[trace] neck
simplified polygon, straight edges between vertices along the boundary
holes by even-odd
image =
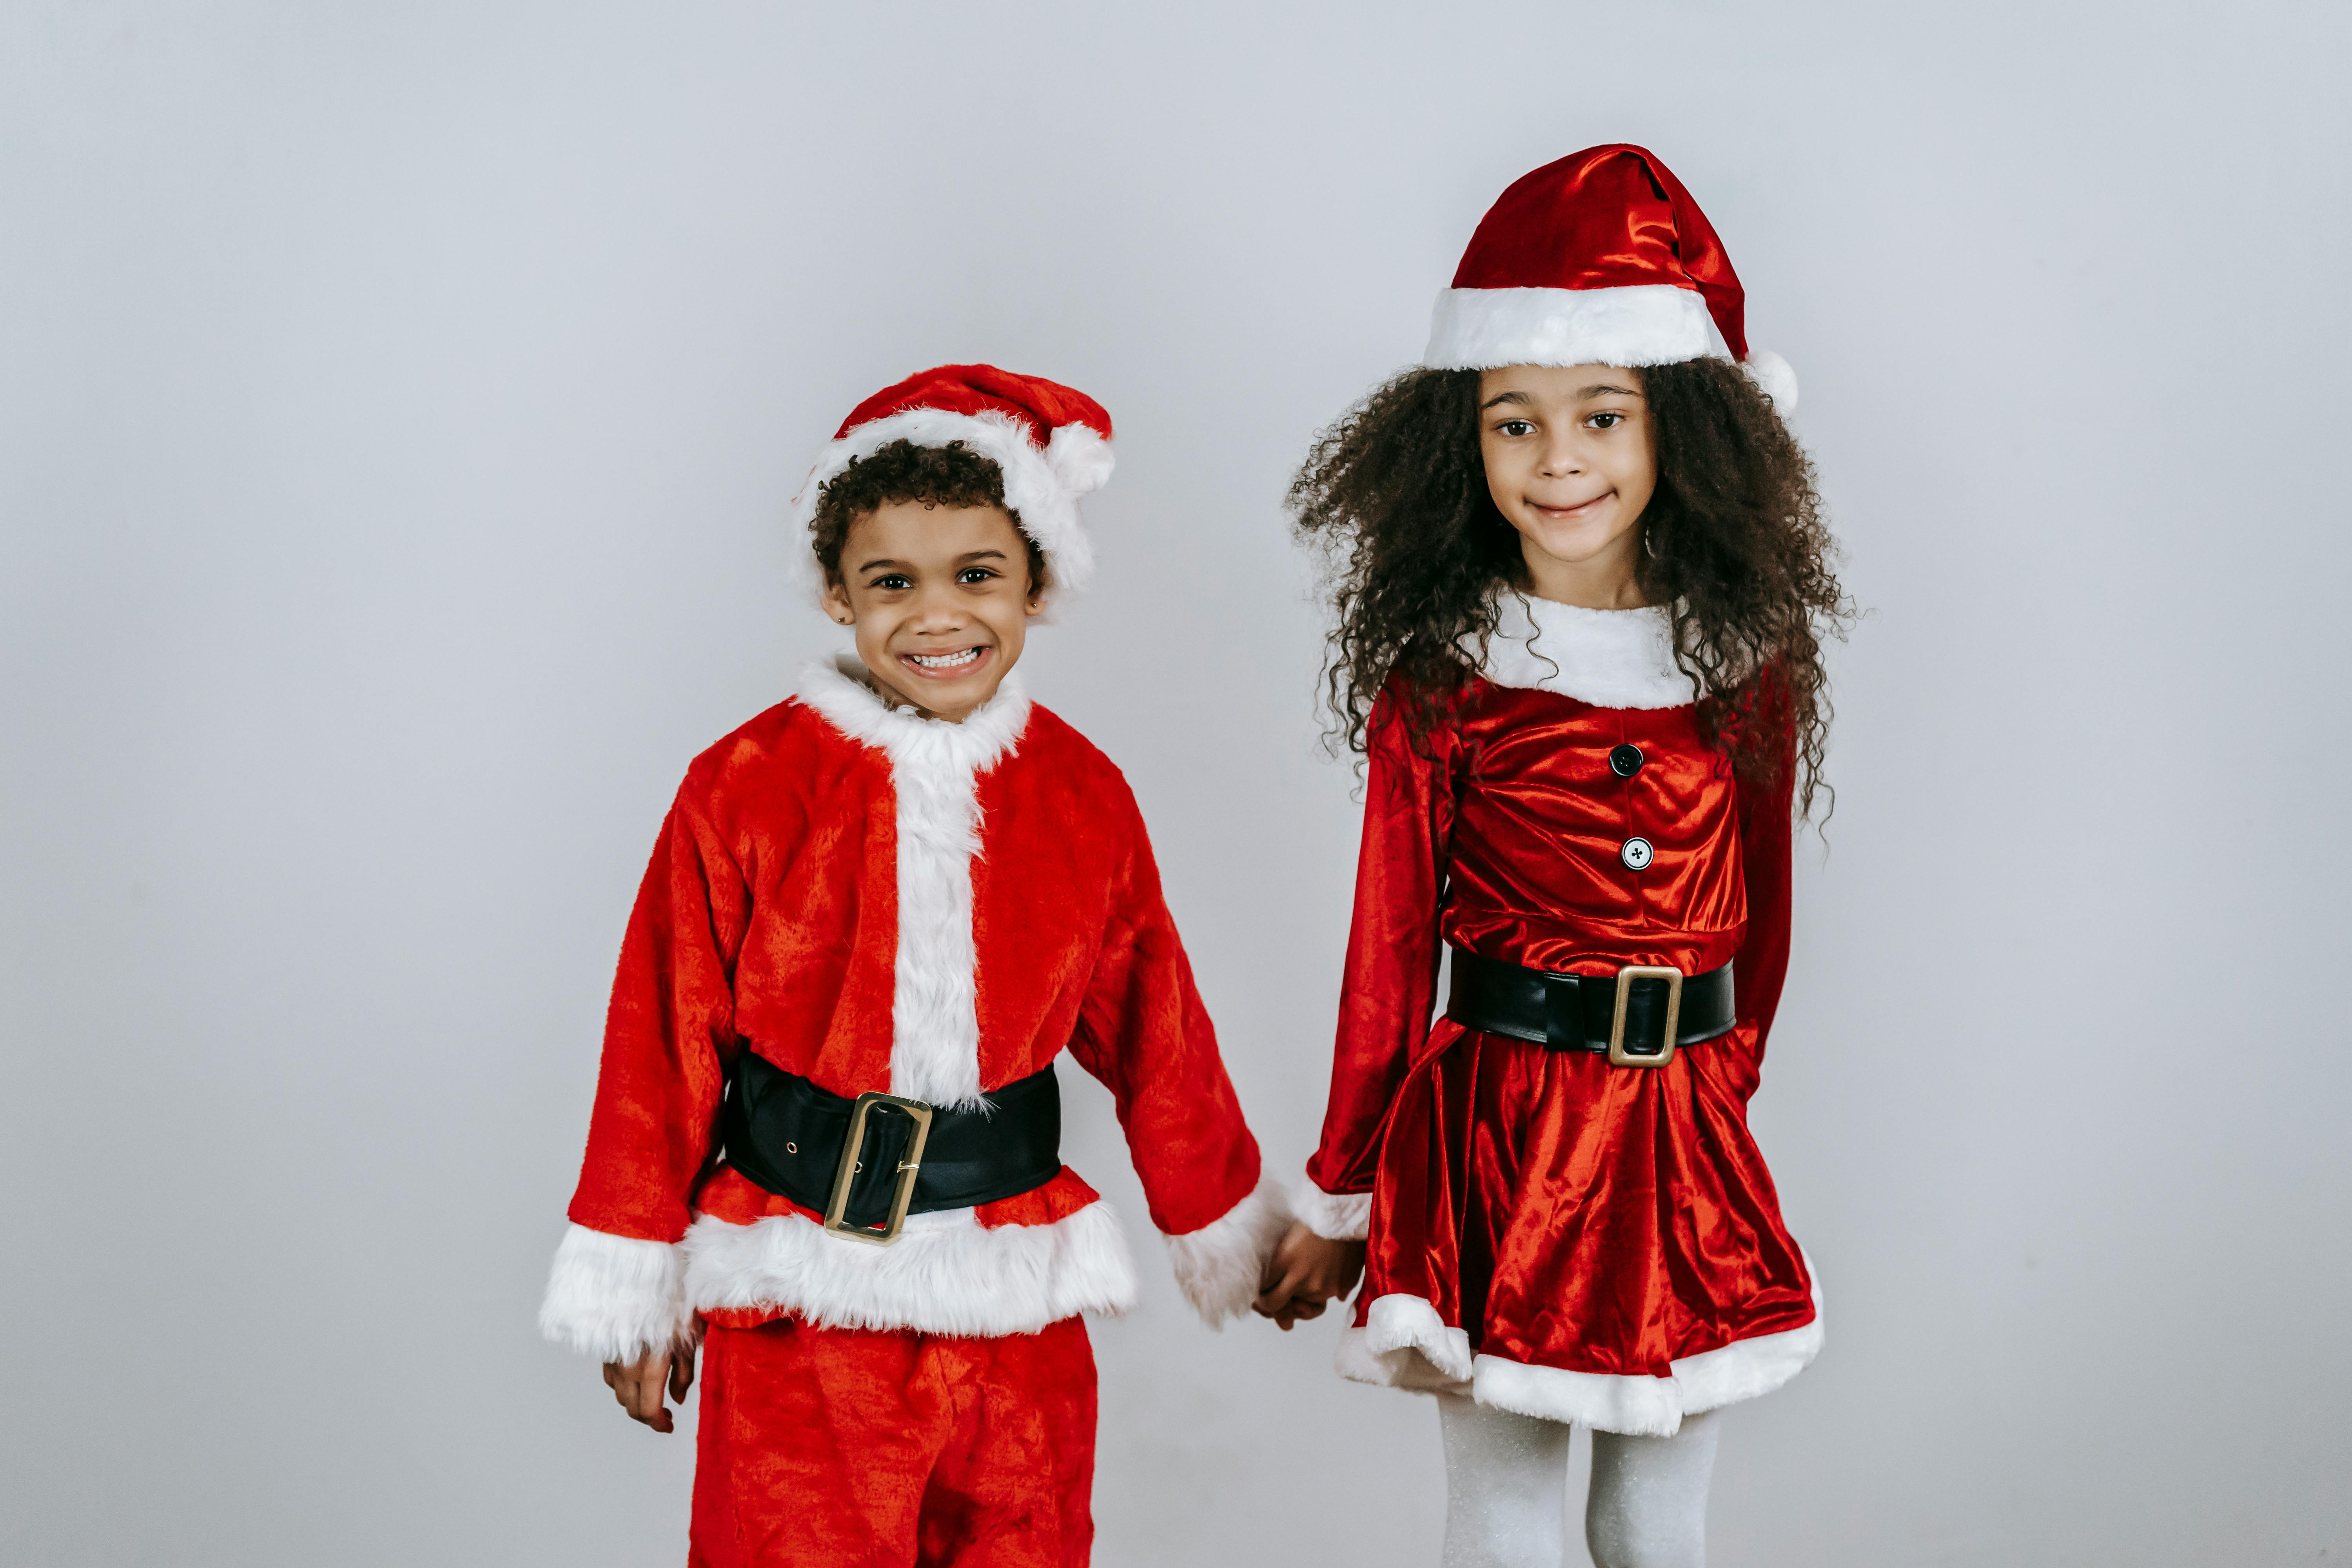
[[[1528,574],[1530,593],[1536,597],[1585,608],[1616,610],[1645,607],[1647,602],[1639,585],[1637,569],[1641,533],[1638,527],[1631,528],[1590,558],[1572,561],[1552,555],[1526,534],[1521,534],[1522,552]]]

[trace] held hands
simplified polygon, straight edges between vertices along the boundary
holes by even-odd
[[[1320,1317],[1328,1300],[1346,1298],[1354,1290],[1365,1263],[1365,1242],[1359,1240],[1331,1240],[1317,1235],[1302,1222],[1294,1222],[1276,1247],[1267,1267],[1254,1310],[1287,1331],[1295,1321]]]
[[[670,1400],[682,1405],[694,1378],[696,1346],[691,1342],[681,1342],[669,1350],[650,1352],[631,1363],[607,1363],[603,1367],[604,1379],[631,1418],[664,1435],[674,1431],[674,1418],[664,1404],[665,1386]]]

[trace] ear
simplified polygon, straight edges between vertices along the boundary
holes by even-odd
[[[1037,588],[1031,591],[1024,603],[1024,615],[1030,618],[1039,618],[1045,614],[1048,606],[1049,588]]]
[[[845,627],[856,625],[856,616],[848,595],[845,584],[836,574],[827,577],[819,601],[829,617]]]

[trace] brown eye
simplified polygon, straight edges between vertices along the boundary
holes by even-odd
[[[1505,421],[1496,426],[1497,434],[1515,438],[1532,434],[1534,429],[1532,423],[1525,420],[1514,419]]]

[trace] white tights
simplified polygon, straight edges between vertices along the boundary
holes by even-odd
[[[1566,1479],[1570,1426],[1486,1406],[1464,1395],[1439,1394],[1447,1482],[1447,1516],[1441,1568],[1562,1568],[1566,1527]],[[1718,1436],[1714,1414],[1686,1416],[1673,1437],[1629,1436],[1596,1431],[1585,1522],[1586,1542],[1596,1568],[1704,1568],[1706,1506]]]

